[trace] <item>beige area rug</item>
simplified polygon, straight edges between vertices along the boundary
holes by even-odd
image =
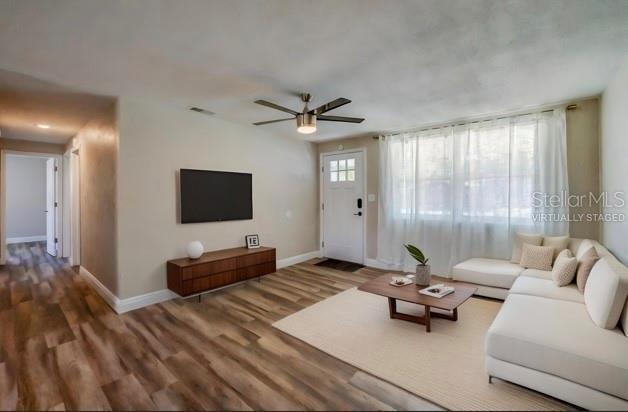
[[[387,298],[359,291],[354,288],[329,298],[276,322],[273,326],[337,358],[445,408],[453,410],[566,410],[567,406],[557,401],[521,387],[497,380],[491,386],[484,368],[484,340],[485,334],[499,310],[501,303],[487,300],[472,298],[459,308],[459,318],[457,322],[432,318],[432,333],[426,333],[424,326],[400,320],[389,320]],[[398,302],[398,310],[407,313],[418,313],[421,309],[415,305]]]

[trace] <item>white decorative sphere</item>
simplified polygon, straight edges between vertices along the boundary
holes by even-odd
[[[192,259],[196,259],[200,258],[204,251],[204,247],[200,241],[193,241],[188,244],[186,249],[188,256]]]

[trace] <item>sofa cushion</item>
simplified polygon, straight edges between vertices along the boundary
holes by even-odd
[[[452,272],[452,276],[454,280],[463,281],[483,285],[505,288],[510,288],[519,274],[523,271],[523,268],[516,264],[511,263],[505,260],[480,258],[473,258],[460,263],[453,267]]]
[[[521,259],[523,244],[529,244],[537,246],[541,245],[543,240],[543,236],[536,234],[530,234],[516,233],[514,237],[513,243],[513,247],[511,259],[511,263],[519,264]]]
[[[571,255],[571,253],[568,249],[564,249],[558,256],[552,269],[552,279],[556,285],[561,287],[571,284],[574,279],[578,265],[577,259]]]
[[[553,281],[534,277],[521,276],[516,279],[508,294],[517,294],[534,296],[575,302],[583,304],[584,302],[584,297],[578,290],[575,284],[562,287],[557,286]]]
[[[550,280],[552,279],[552,273],[553,272],[549,271],[534,269],[526,269],[520,274],[521,276],[537,278],[541,279]]]
[[[521,267],[552,271],[552,267],[553,253],[554,249],[552,247],[536,246],[528,244],[524,244],[520,264]]]
[[[494,358],[550,374],[623,398],[628,400],[628,340],[618,328],[611,330],[598,328],[590,319],[584,305],[578,303],[516,294],[510,294],[488,331],[486,339],[486,350],[488,355]]]
[[[576,274],[576,282],[578,289],[583,293],[591,270],[599,258],[595,248],[591,246],[585,253],[581,255],[581,260],[580,258]]]
[[[554,252],[553,259],[555,261],[559,253],[568,248],[569,240],[569,236],[556,236],[552,237],[544,236],[542,246],[550,246],[554,248]]]
[[[589,314],[595,323],[599,326],[606,329],[614,329],[617,325],[628,296],[628,284],[620,276],[608,263],[606,258],[602,258],[596,262],[591,271],[587,281],[584,293],[585,304]]]
[[[575,254],[576,258],[580,261],[583,255],[591,248],[595,248],[595,243],[592,241],[588,239],[583,239],[580,243],[577,250]]]

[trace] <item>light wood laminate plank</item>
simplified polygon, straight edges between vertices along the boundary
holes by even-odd
[[[272,327],[272,323],[319,301],[381,275],[383,271],[367,268],[351,273],[312,265],[318,260],[288,267],[266,276],[204,295],[201,302],[179,299],[143,308],[121,315],[116,314],[67,262],[47,255],[44,242],[8,245],[8,264],[0,270],[0,409],[180,410],[271,409],[314,410],[384,410],[425,405],[425,401],[342,362]]]

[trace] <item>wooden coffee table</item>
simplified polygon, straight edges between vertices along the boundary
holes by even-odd
[[[433,280],[431,284],[439,284],[441,283],[454,286],[456,291],[442,298],[436,298],[418,293],[423,287],[418,287],[413,284],[399,287],[390,285],[393,276],[400,276],[397,274],[386,274],[371,280],[358,287],[358,290],[386,297],[388,298],[390,318],[403,320],[425,325],[426,332],[430,332],[431,328],[431,318],[434,317],[457,321],[458,317],[458,307],[471,297],[476,290],[475,287],[468,286],[450,282],[438,280]],[[397,312],[396,301],[399,300],[424,306],[424,316],[415,316]]]

